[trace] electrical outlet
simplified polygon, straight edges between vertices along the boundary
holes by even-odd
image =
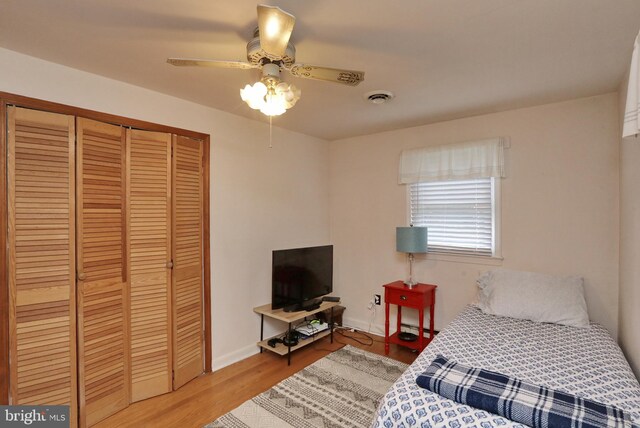
[[[381,305],[381,295],[377,294],[375,294],[374,297],[374,303],[377,305]]]

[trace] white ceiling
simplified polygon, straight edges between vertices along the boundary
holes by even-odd
[[[615,91],[628,67],[634,39],[640,27],[640,0],[306,0],[264,0],[295,15],[297,19],[292,38],[297,50],[296,62],[365,71],[365,82],[353,87],[283,76],[302,90],[302,99],[290,110],[274,120],[274,125],[330,140],[435,122],[449,119]],[[246,60],[246,44],[257,25],[255,0],[0,0],[0,46],[57,63],[116,79],[253,119],[267,121],[266,117],[243,104],[238,89],[259,79],[259,71],[172,67],[164,62],[168,56],[239,60]],[[363,93],[377,89],[391,90],[397,97],[386,105],[373,105],[363,101]]]

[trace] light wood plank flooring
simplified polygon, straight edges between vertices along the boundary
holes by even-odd
[[[347,344],[384,356],[384,337],[369,335],[374,341],[369,347],[358,342],[352,338],[371,342],[360,334],[346,331],[342,334],[335,333],[333,345],[328,337],[298,350],[292,354],[291,366],[287,366],[286,357],[282,357],[270,352],[258,354],[214,372],[203,375],[189,382],[177,391],[132,404],[126,409],[96,425],[99,428],[126,427],[201,427],[236,407],[245,401],[264,391],[319,359]],[[391,344],[389,357],[411,364],[418,354],[406,348]]]

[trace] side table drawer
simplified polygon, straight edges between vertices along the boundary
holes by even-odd
[[[397,305],[414,307],[419,308],[423,307],[424,298],[423,294],[411,292],[408,290],[391,289],[387,288],[385,295],[385,302]]]

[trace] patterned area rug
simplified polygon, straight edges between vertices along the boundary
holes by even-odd
[[[298,427],[369,427],[379,401],[392,383],[396,381],[406,368],[406,364],[347,345],[323,358],[250,400],[206,426],[206,428],[229,427],[235,428]]]

